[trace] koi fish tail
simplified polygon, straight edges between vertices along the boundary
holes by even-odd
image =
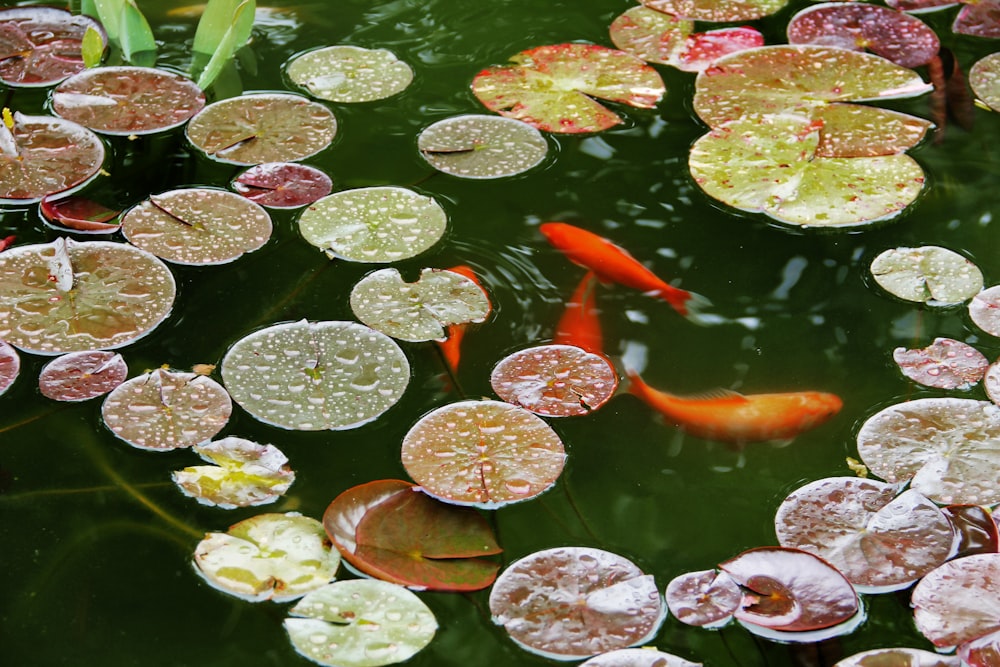
[[[682,316],[696,324],[703,325],[708,324],[708,320],[703,317],[705,308],[711,306],[711,302],[705,297],[695,293],[670,286],[659,291],[656,296],[666,301]]]

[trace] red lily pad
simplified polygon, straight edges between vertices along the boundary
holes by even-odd
[[[1000,536],[997,525],[990,511],[979,505],[949,505],[941,508],[945,515],[951,523],[957,539],[956,558],[981,553],[995,553],[1000,550]]]
[[[40,213],[45,220],[53,226],[69,229],[81,233],[113,233],[121,227],[120,223],[109,222],[119,215],[120,211],[110,209],[92,200],[78,196],[72,196],[55,198],[49,195],[43,197],[39,204]]]
[[[116,388],[126,380],[128,373],[127,365],[121,355],[110,351],[81,351],[67,354],[56,358],[44,366],[39,377],[39,389],[44,396],[53,400],[74,402],[88,400],[105,394]]]
[[[0,339],[0,396],[7,391],[19,375],[20,367],[20,359],[14,347]]]
[[[937,647],[949,647],[975,640],[1000,629],[1000,554],[993,553],[968,556],[947,562],[925,576],[913,590],[911,603],[914,608],[914,617],[918,630]]]
[[[82,40],[88,28],[94,30],[100,37],[103,45],[107,44],[107,38],[100,24],[91,18],[53,7],[17,7],[0,10],[0,79],[9,86],[22,87],[40,87],[52,85],[84,69],[82,53]]]
[[[258,204],[270,208],[296,208],[310,204],[332,192],[332,179],[319,169],[302,164],[277,162],[257,165],[243,172],[233,181],[232,186],[235,191]]]
[[[1000,663],[1000,629],[964,643],[958,647],[958,655],[961,659],[963,665],[970,667],[994,667]]]
[[[689,625],[711,628],[720,627],[728,623],[740,605],[743,596],[739,585],[727,573],[713,570],[686,573],[674,578],[668,585],[666,591],[666,601],[670,611],[678,620]]]
[[[868,50],[903,67],[916,67],[926,64],[938,54],[939,42],[936,33],[927,25],[916,17],[885,7],[864,3],[824,3],[801,10],[789,22],[787,30],[789,44],[811,44],[834,47],[857,51]]]
[[[987,369],[983,379],[984,388],[989,399],[995,404],[1000,405],[1000,361],[994,361]]]
[[[983,378],[989,364],[987,358],[980,352],[968,344],[949,338],[936,338],[932,344],[924,348],[916,349],[896,348],[893,353],[893,359],[906,377],[922,385],[943,389],[969,389]]]
[[[748,21],[773,14],[785,6],[789,0],[641,0],[642,4],[658,11],[674,15],[686,19],[713,22]]]
[[[1000,2],[996,0],[967,0],[952,24],[952,31],[958,34],[973,36],[983,38],[1000,38]]]
[[[860,652],[838,661],[833,667],[961,667],[959,659],[954,656],[948,656],[912,648],[884,648]]]
[[[974,295],[968,305],[970,318],[980,329],[993,336],[1000,337],[1000,285],[995,285],[981,291]]]
[[[785,547],[801,549],[822,558],[835,567],[856,587],[864,592],[883,592],[904,588],[952,556],[955,535],[948,518],[935,504],[915,491],[909,490],[897,496],[898,487],[878,481],[853,477],[823,478],[801,487],[786,497],[776,512],[775,527],[779,543]]]
[[[581,659],[610,651],[644,643],[655,635],[667,613],[652,578],[627,559],[607,551],[583,547],[561,547],[536,552],[514,562],[498,577],[489,597],[489,604],[494,623],[504,626],[513,641],[530,652],[561,660]]]
[[[977,97],[981,101],[994,111],[1000,111],[1000,53],[994,53],[986,56],[974,63],[969,71],[968,83]]]
[[[571,345],[542,345],[514,352],[498,362],[491,373],[490,382],[497,395],[504,400],[543,416],[560,417],[586,414],[601,407],[613,396],[618,384],[618,377],[613,367],[605,357]]]
[[[623,122],[619,116],[591,98],[597,98],[641,108],[654,108],[665,92],[665,87],[658,73],[643,61],[625,52],[591,44],[568,43],[539,47],[524,51],[511,57],[511,65],[492,67],[481,71],[473,80],[472,89],[477,98],[490,109],[508,117],[523,121],[541,130],[560,133],[584,133],[604,130]]]
[[[402,446],[402,462],[408,473],[428,493],[445,502],[491,508],[532,498],[549,489],[561,474],[566,456],[562,442],[556,433],[540,418],[520,407],[497,401],[478,401],[470,400],[445,405],[425,415],[404,436]]]

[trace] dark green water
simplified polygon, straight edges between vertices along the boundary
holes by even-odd
[[[483,110],[468,88],[475,73],[525,48],[571,40],[610,45],[606,27],[631,4],[623,0],[344,0],[286,4],[255,30],[254,57],[240,72],[244,90],[283,90],[282,63],[305,48],[341,43],[392,50],[415,69],[415,83],[397,98],[360,105],[332,105],[341,127],[334,147],[307,161],[331,174],[338,189],[388,184],[412,187],[441,201],[449,216],[449,232],[430,252],[396,266],[412,279],[421,268],[471,264],[483,278],[496,308],[490,321],[467,335],[459,378],[466,397],[492,396],[488,371],[508,352],[548,340],[581,271],[548,246],[535,227],[544,220],[565,220],[609,236],[667,279],[709,297],[722,323],[696,328],[660,302],[623,288],[600,289],[599,303],[608,354],[615,355],[630,341],[648,347],[647,382],[680,393],[724,387],[750,392],[815,389],[839,393],[846,404],[837,418],[780,449],[758,444],[741,453],[664,427],[636,398],[622,395],[589,417],[551,421],[570,452],[567,467],[555,488],[538,499],[495,512],[506,562],[540,549],[562,545],[598,546],[627,556],[654,575],[661,590],[678,573],[709,568],[749,547],[774,544],[772,513],[787,493],[808,481],[846,473],[857,424],[884,405],[935,392],[916,390],[891,365],[892,348],[923,346],[939,335],[966,340],[994,359],[1000,345],[969,322],[964,308],[928,310],[889,299],[866,277],[869,260],[887,247],[935,244],[964,252],[981,267],[990,285],[1000,276],[996,234],[999,116],[977,109],[974,133],[950,126],[943,142],[910,151],[929,174],[925,194],[901,219],[878,229],[856,233],[802,233],[729,211],[705,198],[687,175],[687,149],[704,130],[689,108],[694,76],[661,67],[669,92],[656,110],[625,112],[627,124],[593,137],[549,137],[552,153],[544,167],[508,180],[468,182],[433,172],[416,153],[416,133],[437,119]],[[39,395],[34,382],[45,359],[22,354],[22,377],[0,401],[0,557],[5,575],[0,601],[0,664],[15,666],[86,665],[162,667],[307,665],[292,649],[281,626],[288,605],[243,603],[207,587],[189,564],[198,533],[219,530],[262,511],[298,511],[316,518],[343,489],[374,479],[407,477],[399,461],[400,439],[421,414],[462,396],[447,389],[434,345],[404,345],[414,373],[404,399],[383,418],[358,430],[332,433],[291,432],[265,426],[238,410],[223,433],[275,444],[288,455],[299,477],[286,498],[272,507],[227,512],[198,505],[175,490],[168,472],[196,463],[191,452],[149,453],[127,447],[100,424],[100,401],[58,406]],[[294,213],[276,212],[274,237],[264,248],[227,266],[174,269],[181,289],[172,316],[151,335],[122,351],[134,374],[165,364],[179,369],[219,361],[234,339],[277,321],[353,319],[346,296],[371,266],[330,262],[297,236]],[[191,155],[180,132],[153,139],[111,141],[114,157],[100,192],[126,205],[178,185],[226,185],[238,171]],[[483,594],[420,594],[440,618],[439,634],[409,665],[548,665],[517,648],[489,619]],[[717,667],[794,664],[790,648],[755,640],[739,627],[707,632],[669,619],[653,643],[660,649]],[[836,657],[883,646],[931,647],[913,628],[907,592],[865,598],[870,617],[860,630],[825,649]],[[159,65],[184,69],[196,19],[168,18],[166,2],[140,2],[163,43]],[[966,67],[996,47],[992,42],[950,35],[952,11],[928,18]],[[33,243],[55,238],[32,210],[2,212],[0,233]],[[756,24],[776,44],[798,3]],[[17,91],[6,104],[29,114],[43,109],[44,93]],[[927,117],[928,100],[894,103],[894,108]]]

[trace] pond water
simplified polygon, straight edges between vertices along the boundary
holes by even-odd
[[[489,321],[468,331],[454,388],[434,344],[403,344],[414,374],[403,399],[382,418],[353,431],[297,432],[266,426],[238,408],[223,433],[275,444],[289,456],[298,478],[286,497],[263,511],[293,511],[318,518],[335,495],[354,485],[382,478],[407,479],[400,461],[400,440],[421,414],[461,398],[491,397],[490,369],[509,352],[548,341],[582,270],[549,245],[537,229],[541,221],[564,220],[611,238],[668,281],[710,298],[713,320],[701,327],[681,318],[667,304],[621,286],[600,287],[597,298],[607,354],[645,349],[644,377],[651,385],[682,394],[725,388],[746,392],[821,390],[841,395],[845,406],[833,419],[781,448],[756,443],[741,450],[680,433],[633,396],[620,395],[592,415],[549,421],[568,447],[567,468],[553,490],[534,500],[501,509],[492,515],[506,563],[537,550],[564,545],[594,546],[627,556],[656,578],[659,588],[684,571],[708,569],[750,547],[776,544],[772,515],[786,494],[810,480],[851,474],[844,459],[856,455],[857,426],[874,412],[901,399],[944,394],[908,383],[891,362],[893,348],[926,346],[937,335],[961,339],[996,359],[1000,344],[971,323],[964,307],[930,309],[892,299],[872,282],[866,268],[878,252],[898,246],[942,245],[975,260],[991,285],[1000,277],[1000,250],[994,230],[1000,117],[977,108],[973,132],[950,124],[941,142],[927,141],[909,152],[925,168],[929,183],[918,202],[890,224],[849,232],[802,231],[734,211],[705,197],[687,173],[687,150],[706,131],[691,109],[694,75],[658,66],[669,92],[654,110],[621,109],[626,123],[596,135],[547,137],[551,153],[543,165],[519,177],[472,182],[437,173],[417,154],[416,134],[432,122],[458,114],[484,112],[468,87],[475,73],[524,49],[574,40],[609,45],[608,24],[631,5],[623,0],[493,0],[343,0],[266,3],[236,80],[219,84],[249,91],[289,91],[281,67],[293,54],[328,43],[390,49],[416,71],[412,87],[387,101],[332,105],[340,128],[333,147],[305,161],[331,175],[336,190],[378,185],[403,185],[436,198],[448,212],[448,234],[426,254],[394,264],[410,280],[424,267],[473,266],[495,305]],[[46,358],[23,354],[21,379],[0,400],[0,543],[6,580],[0,602],[0,661],[8,665],[279,666],[311,664],[294,652],[281,625],[288,605],[238,601],[207,586],[190,565],[199,536],[261,512],[203,507],[176,491],[168,472],[195,463],[192,452],[149,453],[128,447],[101,424],[100,400],[60,405],[40,396],[34,381]],[[225,266],[172,267],[180,290],[171,317],[150,335],[122,351],[134,374],[153,368],[217,364],[234,341],[265,325],[289,320],[353,320],[347,294],[371,265],[330,261],[298,236],[295,211],[276,211],[274,236],[263,248]],[[914,628],[908,591],[865,597],[869,620],[856,632],[821,647],[790,647],[756,639],[738,626],[710,632],[667,619],[653,646],[714,667],[815,664],[881,646],[931,647]],[[128,207],[151,193],[197,184],[225,187],[241,169],[210,162],[192,151],[180,130],[152,138],[113,138],[108,177],[90,191]],[[486,591],[473,594],[420,593],[442,625],[432,644],[409,662],[415,666],[552,664],[517,648],[489,618]],[[172,2],[141,2],[162,45],[158,65],[184,71],[198,14]],[[996,47],[992,41],[951,35],[949,13],[925,16],[965,68]],[[0,236],[15,234],[20,244],[56,238],[31,208],[2,211]],[[754,22],[770,43],[781,43],[787,18],[808,3],[794,2],[774,16]],[[46,91],[7,91],[5,105],[29,114],[44,111]],[[883,105],[929,118],[927,96]]]

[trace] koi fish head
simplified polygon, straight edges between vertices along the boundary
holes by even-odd
[[[580,230],[571,225],[559,222],[547,222],[539,225],[539,230],[553,246],[563,248],[571,243],[575,232]]]
[[[803,425],[809,427],[821,424],[835,415],[841,410],[843,403],[840,397],[831,393],[819,392],[808,392],[803,405]]]

